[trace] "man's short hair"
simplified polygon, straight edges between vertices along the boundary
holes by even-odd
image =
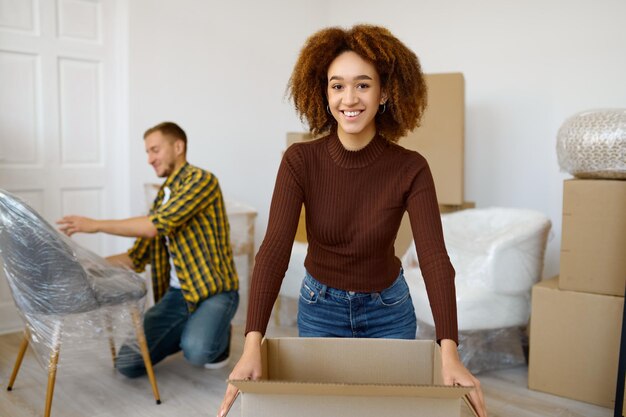
[[[144,139],[151,134],[158,131],[162,133],[164,136],[168,136],[173,138],[182,140],[185,145],[185,153],[187,149],[187,138],[186,134],[182,128],[173,122],[162,122],[146,130],[143,136]]]

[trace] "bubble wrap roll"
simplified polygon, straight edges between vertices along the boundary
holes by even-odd
[[[557,148],[558,162],[561,170],[580,178],[626,179],[626,109],[602,109],[582,112],[576,114],[565,121],[559,130],[557,136]]]

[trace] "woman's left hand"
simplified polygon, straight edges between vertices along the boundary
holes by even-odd
[[[444,385],[450,385],[473,386],[474,388],[469,394],[469,399],[473,406],[479,417],[487,417],[487,412],[482,391],[479,380],[471,374],[463,364],[459,358],[456,343],[450,339],[441,339],[442,363],[442,374]]]

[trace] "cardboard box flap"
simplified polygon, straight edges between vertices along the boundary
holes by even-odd
[[[442,399],[453,399],[460,398],[471,391],[473,387],[447,386],[421,385],[364,384],[313,383],[284,381],[274,381],[260,380],[256,381],[246,380],[229,380],[228,382],[234,385],[243,393],[290,395],[349,396],[371,396],[394,397],[420,397]]]

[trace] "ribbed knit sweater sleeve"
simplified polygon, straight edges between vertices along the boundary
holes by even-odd
[[[296,178],[296,173],[304,172],[304,162],[295,145],[287,149],[279,167],[270,208],[268,225],[264,239],[256,256],[250,291],[247,315],[246,334],[251,331],[258,331],[265,334],[271,311],[277,296],[288,265],[303,203],[302,179]]]
[[[443,234],[441,219],[434,184],[430,170],[424,159],[423,165],[416,171],[407,200],[407,211],[409,216],[420,268],[426,287],[435,324],[437,340],[452,339],[458,344],[458,333],[456,295],[454,280],[455,272],[446,250]]]

